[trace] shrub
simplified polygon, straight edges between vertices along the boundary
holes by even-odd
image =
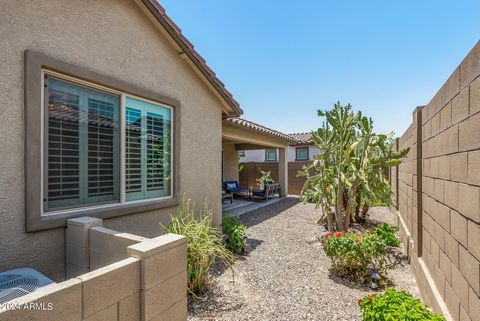
[[[184,199],[181,203],[177,213],[171,217],[170,223],[167,227],[163,226],[165,232],[182,235],[187,238],[187,259],[188,289],[190,293],[197,294],[203,293],[207,289],[208,283],[208,273],[211,266],[217,259],[230,268],[235,258],[231,252],[225,248],[222,242],[222,235],[220,231],[212,226],[212,214],[206,203],[196,217],[195,212],[195,204]]]
[[[237,216],[233,218],[229,212],[227,212],[222,224],[223,228],[223,232],[225,236],[225,242],[227,249],[236,254],[242,253],[245,247],[245,233],[246,227],[240,222],[240,218]]]
[[[331,259],[334,272],[341,276],[351,278],[355,280],[365,280],[371,275],[371,271],[377,271],[379,274],[386,273],[386,245],[377,235],[369,233],[365,234],[350,232],[330,232],[322,238],[322,246],[327,256]]]
[[[384,292],[386,293],[380,295],[372,294],[368,295],[361,299],[358,303],[362,312],[362,321],[387,321],[391,320],[400,321],[404,320],[415,321],[445,321],[445,318],[441,315],[432,313],[430,309],[424,305],[421,301],[408,292],[402,291],[397,291],[393,289],[389,289]]]
[[[261,176],[257,181],[260,186],[264,186],[266,184],[270,184],[274,182],[274,181],[271,176],[271,171],[263,171],[260,169],[259,169]]]
[[[373,230],[373,233],[379,237],[384,240],[385,244],[388,246],[397,247],[400,245],[400,241],[396,236],[396,231],[386,223],[384,223],[377,227]]]

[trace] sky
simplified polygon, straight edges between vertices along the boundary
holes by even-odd
[[[390,1],[356,0],[297,0],[159,0],[167,12],[240,104],[244,112],[242,117],[285,133],[306,132],[319,128],[322,123],[315,112],[319,109],[329,109],[339,100],[342,104],[351,103],[355,110],[361,110],[363,114],[373,118],[375,131],[381,133],[393,132],[400,136],[411,122],[413,108],[427,104],[437,91],[480,38],[480,0],[453,0],[449,1],[419,0]]]

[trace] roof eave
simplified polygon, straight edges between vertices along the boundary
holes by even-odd
[[[279,134],[273,134],[266,131],[259,130],[255,128],[243,125],[235,122],[230,121],[229,122],[227,118],[224,122],[227,126],[231,126],[243,129],[252,132],[271,137],[277,139],[281,140],[285,144],[290,146],[297,143],[297,141],[286,134],[276,131]]]
[[[224,112],[227,116],[225,117],[238,117],[243,114],[243,110],[240,107],[239,103],[235,100],[230,92],[226,89],[221,81],[217,78],[212,70],[207,66],[205,61],[194,49],[192,44],[181,34],[180,30],[170,18],[166,15],[163,7],[155,0],[140,0],[148,10],[156,19],[168,34],[183,51],[179,55],[184,55],[188,58],[209,83],[217,92],[227,106],[224,106]]]

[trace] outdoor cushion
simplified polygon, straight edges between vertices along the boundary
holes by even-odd
[[[230,182],[232,183],[228,183],[226,184],[228,189],[232,190],[237,189],[237,184],[234,182]]]

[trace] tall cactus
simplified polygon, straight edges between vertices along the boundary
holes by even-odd
[[[330,110],[318,110],[318,117],[325,118],[320,129],[312,133],[313,141],[320,151],[311,164],[305,166],[298,174],[307,178],[302,191],[302,199],[314,201],[322,210],[323,214],[322,218],[326,217],[330,230],[347,230],[353,220],[357,219],[356,210],[362,202],[374,197],[382,193],[391,193],[391,189],[382,172],[384,167],[398,165],[408,152],[408,148],[397,153],[392,151],[391,138],[394,134],[384,135],[374,134],[372,119],[362,116],[361,112],[354,113],[350,104],[343,106],[339,102]]]

